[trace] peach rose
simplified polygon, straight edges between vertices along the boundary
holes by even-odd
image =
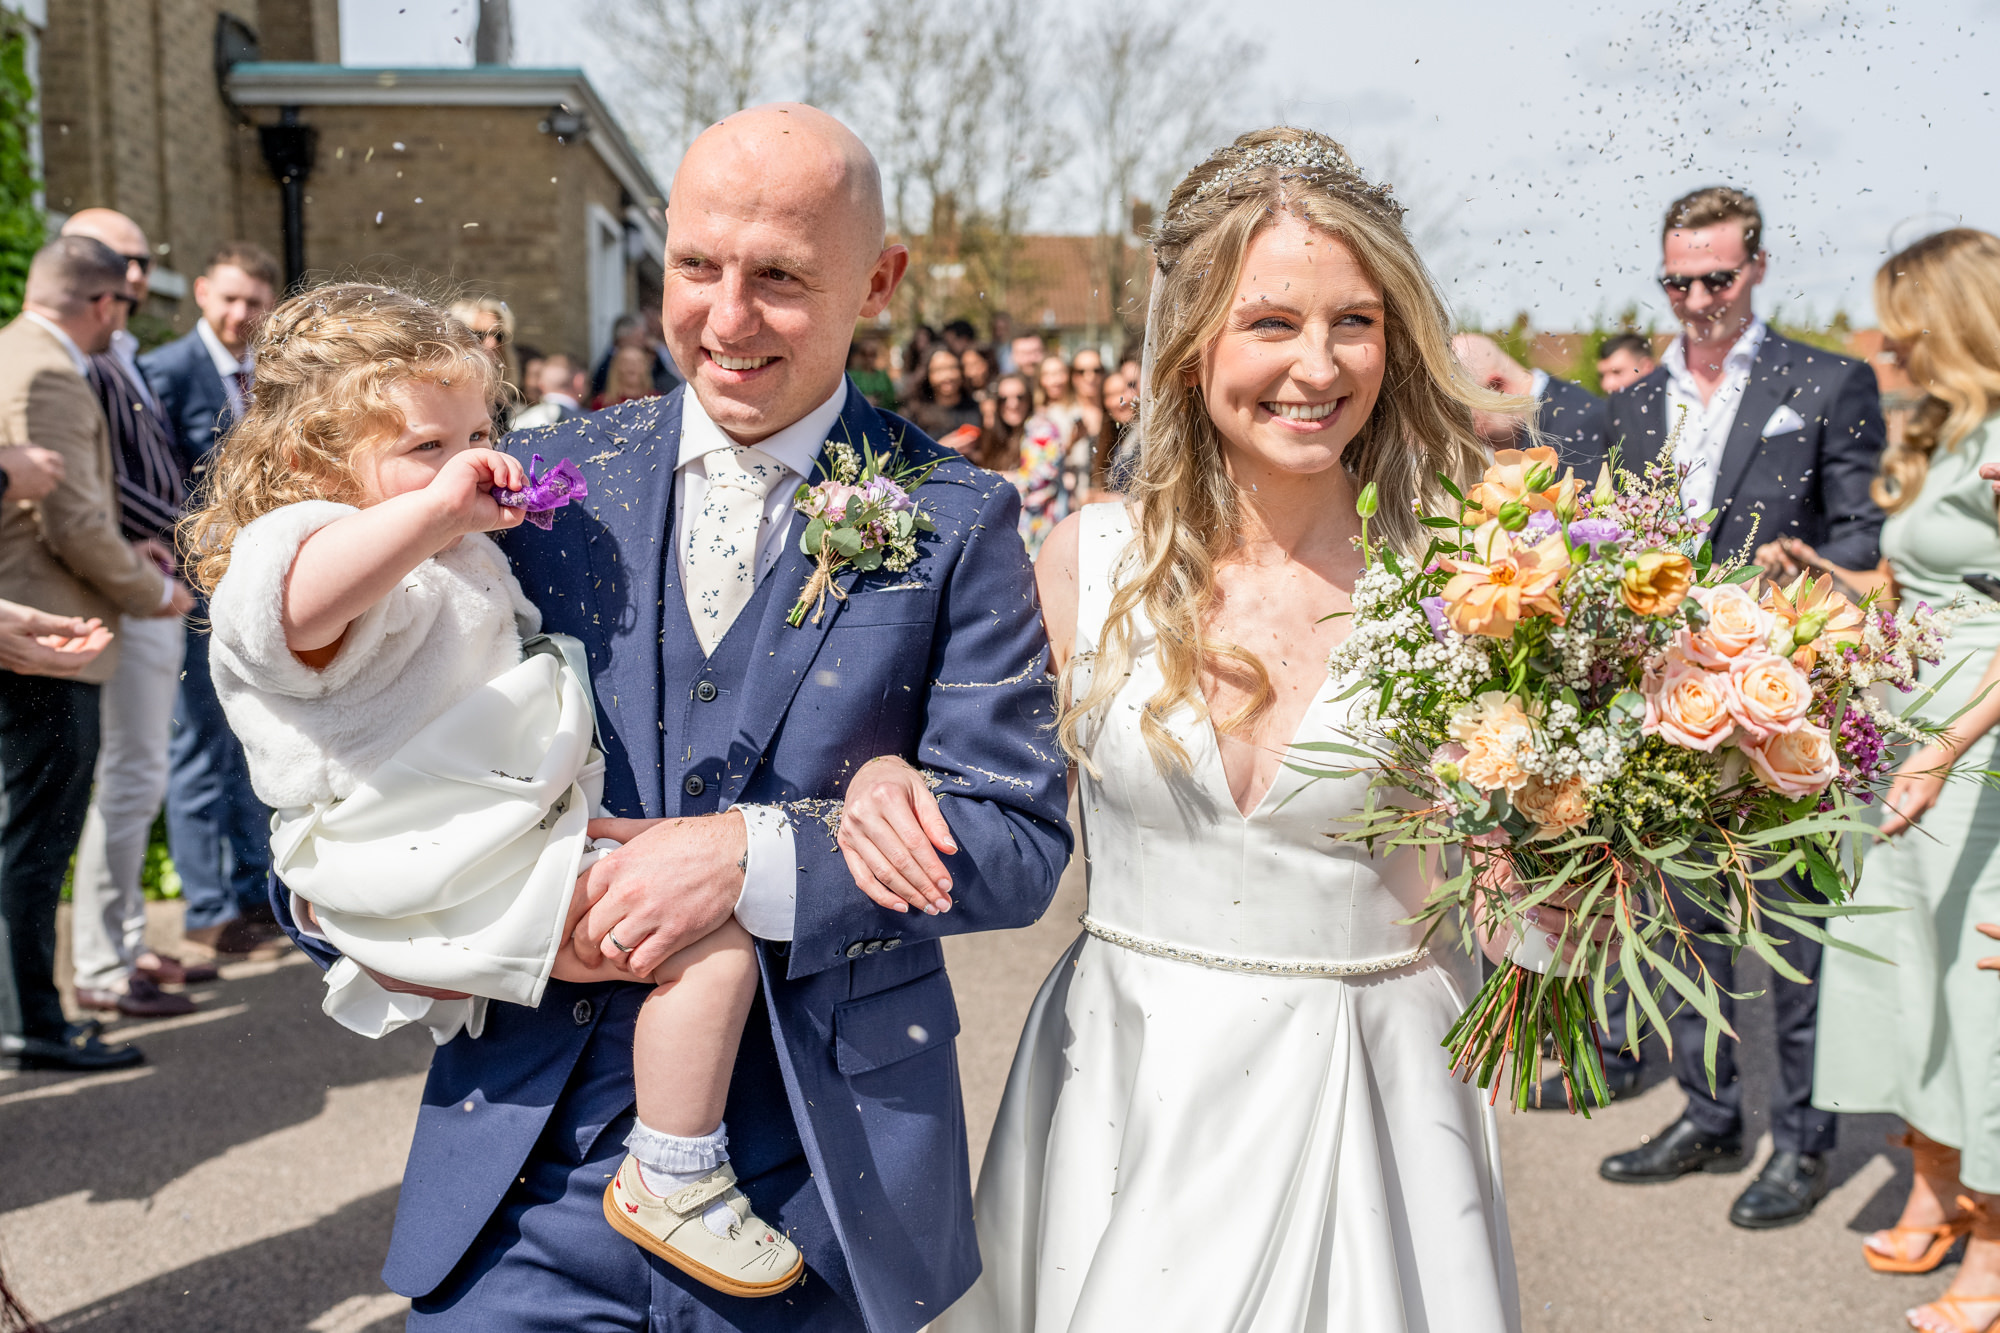
[[[1812,689],[1804,673],[1790,659],[1768,655],[1744,654],[1732,672],[1737,696],[1732,715],[1749,741],[1759,743],[1800,726],[1813,701]]]
[[[1636,614],[1652,617],[1666,616],[1677,610],[1686,596],[1693,580],[1693,565],[1686,557],[1676,552],[1655,549],[1643,552],[1628,560],[1618,593],[1626,606]]]
[[[1522,754],[1533,745],[1534,719],[1517,698],[1500,691],[1487,691],[1459,710],[1448,726],[1449,732],[1465,751],[1456,761],[1460,775],[1474,787],[1486,792],[1499,790],[1518,791],[1529,779],[1518,763]]]
[[[1649,676],[1642,689],[1647,703],[1642,733],[1661,736],[1681,747],[1712,753],[1735,729],[1733,711],[1736,699],[1735,683],[1728,672],[1708,670],[1679,652],[1671,649],[1661,670]]]
[[[1447,621],[1460,634],[1510,639],[1519,619],[1542,613],[1561,625],[1565,619],[1559,593],[1571,567],[1567,554],[1556,542],[1535,543],[1517,539],[1494,524],[1486,524],[1473,535],[1474,557],[1441,557],[1438,564],[1455,574],[1442,591]]]
[[[1682,630],[1677,637],[1678,646],[1694,661],[1706,667],[1727,669],[1746,654],[1766,652],[1774,623],[1772,612],[1762,609],[1742,585],[1726,584],[1714,587],[1692,589],[1690,593],[1708,614],[1707,624],[1699,630]]]
[[[1558,456],[1553,448],[1541,446],[1524,451],[1508,449],[1495,451],[1493,464],[1486,469],[1482,481],[1465,492],[1467,507],[1462,521],[1468,526],[1477,526],[1496,519],[1503,504],[1518,501],[1529,510],[1555,510],[1567,504],[1573,508],[1582,483],[1572,475],[1562,474],[1558,482]],[[1541,486],[1531,490],[1526,484],[1531,480],[1543,481]]]
[[[1761,603],[1793,643],[1792,660],[1802,671],[1811,672],[1822,644],[1837,646],[1859,642],[1864,622],[1863,612],[1832,586],[1832,575],[1824,574],[1808,583],[1808,575],[1803,572],[1782,590],[1774,586],[1767,590]],[[1773,651],[1785,651],[1774,643]]]
[[[1761,743],[1744,742],[1741,746],[1761,784],[1785,796],[1795,798],[1824,792],[1837,774],[1837,760],[1829,734],[1825,729],[1810,723],[1804,723],[1792,731],[1780,733]]]
[[[1586,823],[1589,818],[1589,806],[1581,778],[1573,776],[1558,786],[1549,786],[1538,778],[1532,778],[1512,797],[1515,808],[1538,826],[1536,839],[1553,839]]]

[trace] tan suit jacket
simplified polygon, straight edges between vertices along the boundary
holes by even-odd
[[[0,328],[0,446],[33,444],[60,452],[66,464],[65,481],[39,503],[0,499],[0,597],[56,614],[100,618],[115,629],[121,612],[144,616],[158,612],[166,598],[165,578],[121,536],[116,479],[106,423],[94,394],[59,340],[25,315]],[[78,679],[101,684],[114,673],[118,643],[114,642]]]

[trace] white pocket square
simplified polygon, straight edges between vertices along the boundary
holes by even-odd
[[[1795,409],[1788,405],[1781,404],[1772,414],[1763,428],[1762,435],[1767,438],[1803,429],[1805,425],[1804,419]]]

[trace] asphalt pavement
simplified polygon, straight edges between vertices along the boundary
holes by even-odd
[[[372,1043],[342,1032],[318,1012],[319,973],[294,954],[277,962],[233,964],[221,982],[198,990],[198,1014],[111,1029],[144,1045],[147,1066],[103,1076],[0,1072],[0,1253],[21,1296],[57,1330],[111,1333],[197,1330],[201,1333],[379,1333],[399,1327],[407,1303],[385,1290],[378,1275],[430,1047],[420,1031]],[[1594,1174],[1601,1156],[1630,1147],[1675,1118],[1681,1098],[1655,1051],[1647,1090],[1588,1119],[1557,1113],[1501,1113],[1504,1168],[1526,1329],[1610,1333],[1668,1330],[1900,1330],[1902,1310],[1945,1288],[1953,1269],[1906,1279],[1869,1274],[1859,1258],[1860,1236],[1892,1221],[1908,1181],[1907,1154],[1883,1146],[1894,1123],[1876,1116],[1844,1119],[1831,1195],[1803,1225],[1759,1234],[1730,1227],[1726,1208],[1756,1168],[1651,1187],[1612,1186]],[[959,1052],[977,1164],[1026,1009],[1050,966],[1076,935],[1082,885],[1073,873],[1048,915],[1032,930],[949,941],[947,952],[962,1018]],[[1764,1102],[1770,1038],[1760,1003],[1745,1006],[1749,1106]],[[156,903],[153,924],[162,944],[172,940],[179,907]]]

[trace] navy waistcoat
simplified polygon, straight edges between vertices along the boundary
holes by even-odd
[[[782,581],[783,561],[763,578],[711,656],[704,658],[686,606],[677,553],[670,541],[665,556],[661,645],[661,694],[666,735],[683,737],[682,748],[664,754],[666,795],[671,813],[686,817],[718,813],[723,792],[743,790],[744,781],[728,782],[728,756],[741,729],[739,711],[746,694],[743,688],[774,585]],[[678,808],[671,807],[678,793]]]

